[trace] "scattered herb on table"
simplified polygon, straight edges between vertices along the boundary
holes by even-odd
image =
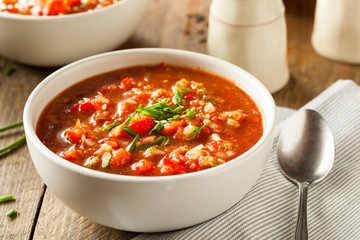
[[[16,199],[11,195],[6,195],[1,197],[0,198],[0,203],[14,200]]]
[[[4,75],[6,76],[10,76],[15,70],[10,64],[4,71]]]
[[[7,217],[11,217],[18,212],[13,208],[9,210],[6,214]]]
[[[26,140],[25,136],[23,136],[14,142],[2,148],[0,148],[0,154],[1,154],[7,151],[11,150],[15,148],[25,141]],[[0,132],[8,130],[19,126],[23,125],[23,122],[21,121],[14,123],[1,127],[0,128]]]

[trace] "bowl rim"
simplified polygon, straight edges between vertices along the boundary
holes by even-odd
[[[264,85],[251,74],[239,67],[226,61],[220,59],[206,54],[185,50],[166,48],[136,48],[132,49],[118,50],[99,54],[78,60],[59,69],[49,75],[34,88],[27,100],[24,108],[23,117],[24,128],[27,141],[32,142],[35,148],[41,151],[49,160],[62,167],[82,175],[90,176],[94,178],[113,181],[124,182],[146,182],[150,183],[183,180],[187,180],[200,177],[204,175],[212,176],[218,172],[223,171],[235,164],[245,161],[246,157],[255,153],[262,145],[266,141],[272,137],[272,133],[275,129],[276,119],[276,106],[271,94]],[[86,168],[70,162],[62,158],[53,152],[44,145],[37,136],[35,130],[38,118],[35,121],[35,126],[32,124],[30,108],[36,98],[37,92],[41,91],[56,77],[68,71],[95,61],[101,61],[102,58],[107,58],[111,56],[126,53],[145,53],[149,53],[173,55],[173,57],[181,55],[188,55],[198,57],[200,62],[203,58],[208,61],[220,63],[228,68],[235,68],[244,76],[252,81],[261,92],[265,94],[269,104],[272,108],[270,118],[266,120],[266,126],[262,135],[258,142],[247,151],[239,156],[221,165],[211,168],[195,172],[176,175],[158,176],[133,176],[108,173]],[[259,103],[255,101],[262,112],[263,121],[265,121],[264,113]],[[253,98],[247,89],[242,89],[248,94]],[[212,72],[208,69],[202,69],[210,73]],[[70,88],[73,84],[64,89]],[[196,66],[187,66],[190,67],[198,67]],[[133,66],[137,66],[135,63]]]
[[[0,19],[2,18],[10,20],[27,21],[44,21],[42,22],[48,21],[53,22],[51,21],[56,21],[71,20],[75,18],[80,18],[85,17],[91,15],[105,14],[107,11],[111,11],[111,9],[119,7],[132,1],[134,0],[121,0],[105,7],[98,9],[77,13],[60,15],[50,16],[40,16],[30,15],[18,14],[14,13],[0,12]],[[143,1],[149,1],[147,0],[140,0]]]

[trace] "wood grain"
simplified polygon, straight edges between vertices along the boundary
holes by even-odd
[[[26,145],[24,144],[14,152],[0,156],[0,195],[13,194],[17,200],[0,205],[0,239],[130,239],[138,234],[107,228],[82,217],[68,208],[53,195],[44,185],[37,173],[31,161]],[[338,79],[351,79],[360,85],[360,66],[340,63],[328,60],[318,55],[312,48],[310,39],[312,30],[315,1],[311,0],[284,0],[285,5],[288,35],[288,59],[291,75],[289,83],[281,90],[273,95],[277,105],[297,109],[315,97]],[[211,0],[184,0],[180,1],[158,0],[153,0],[148,11],[145,19],[138,28],[135,34],[118,49],[146,47],[158,47],[182,49],[203,53],[207,53],[206,46],[208,22],[208,13]],[[16,70],[11,76],[0,75],[0,108],[2,112],[0,116],[0,126],[21,120],[24,105],[26,100],[33,88],[52,72],[56,70],[55,68],[38,68],[22,65],[0,57],[0,70],[3,71],[8,65],[12,65]],[[22,135],[24,130],[20,127],[0,135],[0,146],[4,146]],[[10,219],[5,216],[5,212],[13,207],[20,213],[14,218]]]

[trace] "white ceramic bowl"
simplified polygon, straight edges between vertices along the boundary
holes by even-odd
[[[52,66],[61,66],[82,58],[107,51],[114,50],[127,40],[133,33],[145,15],[149,0],[122,0],[119,2],[98,10],[88,12],[57,16],[28,16],[17,14],[0,13],[0,55],[18,62],[30,65],[47,67]]]
[[[134,49],[106,53],[91,57],[75,62],[60,69],[49,76],[36,87],[28,99],[24,111],[24,125],[28,147],[34,164],[40,176],[51,191],[70,208],[81,215],[103,225],[123,230],[142,232],[168,231],[191,226],[215,217],[228,209],[240,200],[253,186],[262,172],[272,145],[275,125],[276,109],[272,96],[264,86],[251,75],[238,67],[222,60],[202,54],[180,50],[162,49]],[[174,176],[146,177],[123,176],[96,171],[82,167],[62,159],[44,146],[38,138],[35,132],[36,123],[43,108],[57,94],[77,82],[92,76],[115,69],[138,65],[157,64],[162,62],[181,66],[199,67],[215,74],[223,76],[233,81],[250,95],[257,103],[263,115],[264,127],[264,133],[259,142],[243,155],[222,165],[198,172]]]

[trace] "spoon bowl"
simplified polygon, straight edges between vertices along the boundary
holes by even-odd
[[[318,182],[325,178],[332,169],[335,152],[335,146],[333,136],[330,129],[325,121],[320,114],[313,110],[307,109],[299,111],[287,120],[281,131],[278,142],[278,150],[277,152],[279,165],[282,172],[286,177],[298,185],[300,198],[299,203],[298,218],[295,233],[295,239],[308,239],[307,222],[307,199],[308,187],[311,183]]]

